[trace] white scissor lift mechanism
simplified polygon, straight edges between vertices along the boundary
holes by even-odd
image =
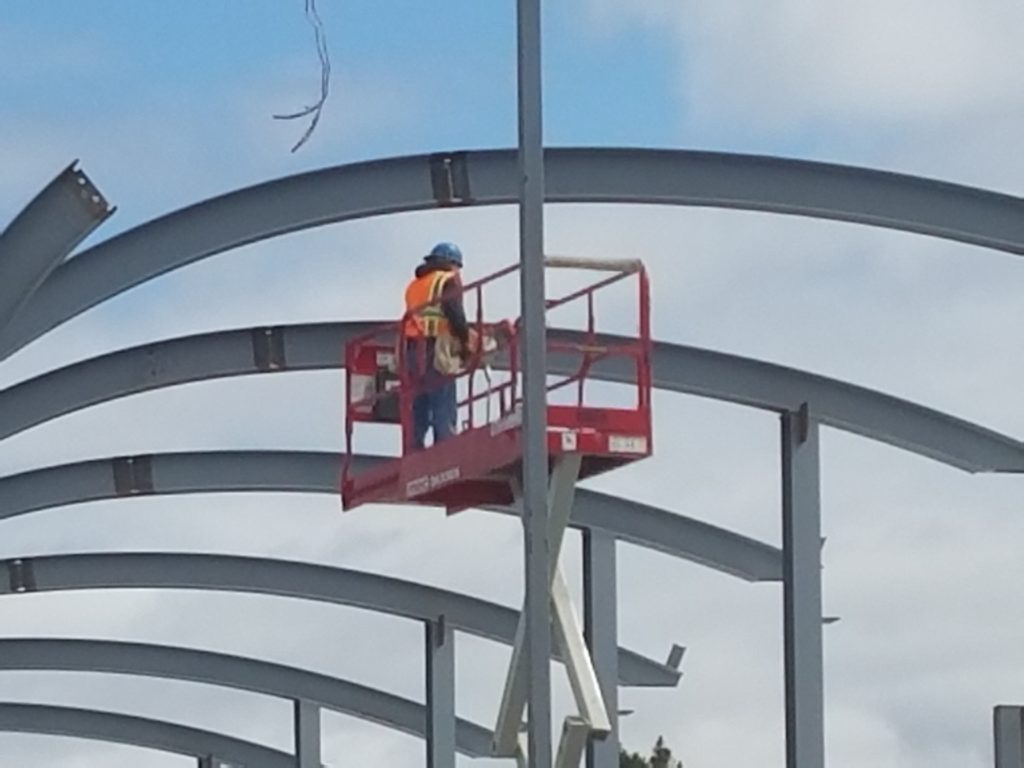
[[[555,764],[556,768],[571,768],[579,765],[589,739],[606,737],[611,731],[611,723],[579,618],[570,596],[567,583],[558,561],[573,502],[582,456],[577,453],[566,453],[556,459],[549,479],[548,502],[549,511],[548,534],[551,561],[550,580],[553,624],[556,641],[561,649],[578,713],[565,717]],[[521,612],[494,735],[494,751],[497,756],[515,757],[520,768],[526,768],[526,736],[522,728],[527,698],[527,668],[524,650],[526,609]],[[517,506],[521,509],[521,498],[517,488]]]

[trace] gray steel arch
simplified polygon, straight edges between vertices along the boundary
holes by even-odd
[[[810,403],[816,419],[822,423],[914,452],[968,471],[1024,472],[1024,443],[994,431],[917,404],[859,386],[767,362],[689,346],[658,342],[653,355],[654,386],[667,390],[717,399],[783,413],[799,410],[803,403]],[[0,439],[87,406],[129,395],[187,382],[265,372],[296,371],[337,368],[342,365],[340,350],[347,339],[378,323],[340,322],[244,329],[183,337],[122,350],[58,369],[0,391]],[[591,375],[613,381],[629,379],[628,370],[607,360],[594,366]],[[549,370],[568,373],[570,362],[550,354]]]
[[[324,169],[255,185],[173,212],[95,246],[55,270],[0,337],[0,359],[69,318],[134,285],[210,255],[276,235],[344,220],[440,207],[509,204],[517,201],[518,179],[515,150],[503,149],[398,157]],[[745,209],[840,220],[926,234],[1020,254],[1024,252],[1024,199],[985,190],[883,171],[782,158],[680,150],[562,148],[545,151],[546,199],[550,202],[649,203]]]
[[[519,611],[477,598],[413,582],[356,570],[300,562],[237,556],[183,553],[117,553],[49,555],[9,559],[0,563],[7,571],[8,579],[0,579],[0,595],[87,589],[128,588],[187,589],[254,593],[311,600],[368,609],[422,621],[433,621],[442,615],[451,627],[477,636],[511,645],[514,641]],[[667,664],[656,662],[630,650],[619,648],[620,685],[674,687],[681,673]]]
[[[297,668],[239,656],[179,647],[107,640],[39,638],[0,638],[0,671],[22,670],[100,672],[183,680],[239,689],[267,695],[313,702],[325,708],[379,724],[421,738],[426,738],[426,708],[421,704],[377,689]],[[491,754],[492,731],[459,717],[456,721],[456,747],[459,752],[473,757],[485,757]]]
[[[73,249],[114,211],[86,175],[75,167],[77,160],[62,171],[16,216],[0,235],[0,265],[4,278],[0,285],[0,328],[4,327],[31,296],[34,291]]]
[[[62,736],[117,743],[174,753],[199,759],[213,755],[220,759],[234,764],[264,768],[294,768],[295,758],[291,754],[251,742],[196,728],[125,714],[60,706],[6,702],[0,702],[0,732],[14,732]]]
[[[344,454],[306,451],[215,451],[188,453],[170,453],[99,459],[33,470],[0,478],[0,520],[49,508],[88,501],[140,495],[254,491],[299,492],[337,494]],[[781,552],[775,547],[685,516],[622,498],[585,489],[578,489],[570,523],[578,527],[603,529],[622,540],[702,564],[749,581],[781,581]],[[369,465],[375,457],[355,456],[356,465]],[[496,507],[492,511],[513,514],[511,509]]]

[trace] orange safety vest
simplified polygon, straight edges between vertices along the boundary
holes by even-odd
[[[405,297],[406,312],[410,313],[405,322],[404,335],[409,338],[437,337],[450,334],[450,326],[443,312],[440,301],[445,286],[449,279],[457,276],[455,272],[443,270],[435,270],[412,280],[406,288]]]

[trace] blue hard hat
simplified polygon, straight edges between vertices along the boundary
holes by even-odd
[[[461,251],[458,246],[450,242],[440,242],[433,247],[425,259],[450,262],[461,268],[463,265],[463,259]]]

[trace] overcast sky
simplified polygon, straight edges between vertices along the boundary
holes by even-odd
[[[0,17],[0,228],[74,158],[118,209],[86,246],[195,201],[288,174],[382,156],[515,144],[515,19],[512,1],[319,0],[333,64],[332,91],[318,129],[299,153],[288,153],[306,126],[270,118],[308,105],[317,95],[319,68],[301,0],[3,0]],[[548,144],[713,149],[863,165],[1024,194],[1023,6],[1016,0],[762,0],[549,0],[545,5],[545,138]],[[656,337],[789,365],[902,396],[1022,439],[1024,262],[1005,253],[853,225],[747,213],[659,207],[561,206],[547,209],[548,251],[603,257],[642,256],[653,274]],[[826,629],[827,750],[832,768],[978,768],[991,765],[991,707],[1024,701],[1024,617],[1019,610],[1024,478],[969,474],[826,428],[822,460],[825,609],[842,620]],[[0,364],[0,388],[80,358],[148,341],[255,324],[377,318],[400,311],[401,290],[419,255],[441,238],[462,245],[469,275],[482,275],[517,258],[515,208],[418,213],[331,226],[238,249],[140,286],[61,327]],[[145,499],[76,505],[0,522],[0,556],[127,550],[228,552],[320,562],[397,575],[515,605],[522,599],[519,530],[514,520],[472,511],[447,520],[438,512],[380,507],[341,516],[337,498],[279,494]],[[623,690],[623,742],[642,752],[662,733],[689,768],[784,765],[780,586],[748,583],[623,543],[619,551],[621,639],[630,648],[661,658],[674,641],[688,646],[682,684],[674,690]],[[1,634],[136,639],[252,655],[334,674],[422,700],[420,626],[368,612],[260,596],[111,591],[0,598]],[[155,451],[264,448],[341,449],[342,378],[337,371],[207,382],[138,396],[53,421],[0,443],[0,474],[90,458]],[[777,419],[770,414],[692,397],[656,397],[656,457],[591,484],[777,544],[780,539]],[[3,700],[74,704],[164,718],[291,749],[289,709],[282,701],[184,683],[67,673],[0,673]],[[0,733],[0,766],[186,766],[183,758],[92,742]],[[330,713],[324,717],[325,761],[335,765],[422,766],[422,741]],[[459,716],[493,726],[509,649],[459,635]],[[578,586],[578,536],[569,535],[564,566]],[[557,713],[568,712],[568,690],[557,667]]]

